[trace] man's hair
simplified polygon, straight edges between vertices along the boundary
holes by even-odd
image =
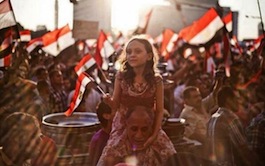
[[[42,72],[47,71],[46,67],[45,66],[41,66],[37,68],[35,72],[35,74],[38,78],[42,73]]]
[[[228,100],[230,100],[232,98],[236,97],[234,92],[232,88],[228,86],[225,86],[223,87],[218,91],[217,96],[217,102],[219,107],[224,107]]]
[[[130,118],[131,114],[137,110],[140,110],[146,112],[149,118],[153,121],[154,119],[154,112],[151,108],[139,105],[129,108],[125,115],[125,119],[128,120]]]
[[[103,114],[111,114],[112,111],[110,106],[102,101],[97,105],[96,111],[97,115],[97,116],[102,126],[105,127],[107,126],[108,120],[103,117]]]
[[[198,91],[198,88],[194,86],[189,86],[185,88],[183,92],[183,99],[186,99],[190,97],[190,93],[194,91]]]

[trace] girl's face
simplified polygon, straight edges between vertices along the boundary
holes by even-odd
[[[147,61],[152,59],[152,54],[147,52],[145,48],[144,44],[136,40],[132,40],[128,45],[126,49],[126,57],[128,62],[131,67],[144,67]]]

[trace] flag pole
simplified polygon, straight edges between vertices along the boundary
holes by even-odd
[[[257,1],[259,12],[260,17],[261,21],[262,32],[265,38],[265,33],[263,21],[262,17],[262,13],[261,12],[259,0],[257,0]]]
[[[100,86],[95,82],[94,78],[87,74],[86,75],[88,78],[89,76],[89,79],[96,83],[96,87],[103,95],[107,95],[106,94]]]

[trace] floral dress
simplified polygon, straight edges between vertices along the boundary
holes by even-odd
[[[160,83],[161,83],[162,79],[160,75],[156,77],[156,83],[151,87],[147,85],[130,86],[123,78],[121,73],[118,73],[116,77],[120,80],[121,92],[120,106],[119,107],[113,120],[112,129],[108,142],[102,153],[101,160],[104,156],[108,156],[123,157],[120,155],[126,155],[121,153],[117,154],[114,154],[118,152],[112,149],[122,149],[121,144],[124,141],[122,136],[124,132],[125,126],[125,114],[128,109],[126,109],[136,105],[140,105],[151,108],[155,111],[154,107],[155,105],[156,84]],[[160,128],[157,138],[151,146],[151,149],[157,153],[161,161],[159,162],[165,163],[168,158],[176,152],[172,143],[164,131]],[[145,160],[152,159],[153,153],[149,153],[144,155],[152,154],[152,156],[144,156]],[[145,163],[149,163],[146,160]],[[151,160],[150,163],[154,163]]]

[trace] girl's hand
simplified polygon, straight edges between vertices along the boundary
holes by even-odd
[[[107,94],[103,95],[103,102],[104,102],[109,105],[111,106],[111,97],[109,93],[105,93]]]

